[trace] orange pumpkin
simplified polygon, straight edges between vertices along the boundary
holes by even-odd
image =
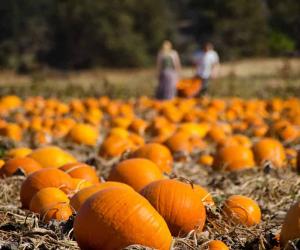
[[[219,240],[213,240],[209,242],[207,246],[208,246],[208,250],[229,250],[229,249],[225,243]]]
[[[77,242],[81,249],[122,249],[127,246],[134,244],[139,244],[157,249],[166,250],[170,249],[172,238],[170,232],[164,220],[150,204],[147,200],[134,191],[123,188],[109,188],[96,193],[90,197],[80,208],[74,222],[74,231]]]
[[[75,193],[79,191],[80,190],[85,189],[83,188],[89,187],[93,185],[93,183],[91,183],[91,182],[84,179],[78,178],[72,178],[73,185],[73,189]]]
[[[240,195],[232,195],[225,201],[223,209],[224,213],[228,218],[232,219],[233,222],[244,225],[249,227],[260,223],[261,219],[261,211],[257,203],[253,200],[248,197]]]
[[[81,123],[77,123],[79,124],[74,125],[70,131],[69,134],[70,139],[74,142],[85,145],[94,146],[96,145],[99,135],[97,128],[88,124]]]
[[[262,164],[267,161],[270,161],[273,165],[275,167],[284,167],[285,165],[286,155],[284,149],[284,148],[281,143],[277,140],[272,138],[263,138],[258,142],[254,145],[253,150],[254,154],[257,164],[261,165]]]
[[[54,146],[44,146],[46,147],[39,148],[35,150],[30,154],[27,156],[35,160],[41,164],[44,168],[50,168],[52,167],[57,168],[68,163],[72,163],[77,161],[76,160],[72,155],[65,151],[64,151],[58,147]]]
[[[108,179],[110,181],[114,181],[126,183],[134,189],[139,192],[143,187],[154,181],[162,179],[163,175],[161,171],[157,165],[151,161],[147,159],[137,158],[132,159],[124,160],[113,168],[110,173]]]
[[[30,148],[22,147],[18,148],[15,148],[10,150],[6,152],[5,156],[8,158],[24,157],[30,154],[33,151]]]
[[[177,236],[180,234],[185,234],[189,232],[194,229],[202,230],[204,226],[206,218],[206,213],[205,208],[201,200],[197,194],[193,189],[191,185],[175,180],[160,180],[151,183],[143,188],[140,192],[163,217],[166,221],[173,236]]]
[[[241,146],[226,146],[219,149],[218,150],[214,159],[213,166],[214,169],[219,170],[221,169],[231,171],[237,171],[246,169],[251,168],[253,168],[255,164],[254,161],[253,153],[252,152],[249,148]]]
[[[69,205],[69,200],[67,196],[64,192],[57,188],[51,187],[47,187],[49,188],[44,188],[38,191],[32,198],[29,207],[30,211],[40,214],[40,217],[43,221],[48,222],[52,219],[63,221],[67,220],[72,215],[72,211]]]
[[[173,159],[172,155],[168,148],[165,146],[161,144],[157,143],[149,143],[141,147],[132,154],[132,157],[148,159],[152,161],[160,168],[162,172],[170,173],[172,171]]]
[[[22,184],[20,192],[20,198],[23,208],[28,208],[32,198],[40,189],[48,187],[55,187],[60,189],[66,193],[70,192],[73,188],[73,184],[72,179],[69,175],[58,169],[54,168],[46,168],[37,171],[28,176]]]
[[[73,178],[77,178],[84,179],[94,184],[95,184],[99,183],[99,179],[95,170],[93,167],[86,164],[84,163],[76,162],[74,163],[69,163],[62,166],[59,169],[65,172],[71,176]]]
[[[133,190],[131,187],[123,183],[119,182],[113,182],[107,181],[109,182],[104,182],[99,184],[88,187],[85,188],[79,191],[74,195],[72,197],[70,201],[71,206],[76,210],[74,211],[78,211],[79,209],[86,200],[94,194],[99,191],[109,188],[114,187],[123,188],[127,188]]]
[[[39,163],[32,159],[28,157],[16,157],[18,158],[13,158],[8,160],[1,169],[0,172],[0,177],[4,177],[4,176],[8,177],[13,175],[17,170],[21,170],[25,175],[29,175],[31,173],[41,169],[42,167]]]

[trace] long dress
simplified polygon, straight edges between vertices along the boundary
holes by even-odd
[[[177,92],[176,87],[176,85],[178,81],[178,74],[175,67],[175,60],[177,60],[173,57],[176,56],[173,51],[173,53],[164,54],[160,54],[158,58],[160,65],[161,65],[159,75],[159,80],[158,87],[156,93],[156,98],[162,100],[166,100],[171,99],[175,97]]]

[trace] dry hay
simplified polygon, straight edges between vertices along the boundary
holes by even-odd
[[[277,243],[275,236],[279,233],[282,222],[286,212],[292,204],[300,199],[300,177],[290,169],[282,170],[276,170],[268,166],[262,169],[249,170],[237,173],[214,172],[209,168],[196,164],[192,158],[189,162],[175,164],[173,176],[179,176],[206,187],[212,194],[217,206],[207,208],[207,223],[203,232],[192,231],[187,237],[174,239],[172,249],[206,249],[207,243],[213,239],[220,239],[233,249],[272,249]],[[0,249],[79,249],[72,235],[72,228],[73,216],[69,221],[60,223],[53,221],[49,224],[44,224],[38,220],[37,216],[20,208],[19,194],[20,186],[24,178],[20,175],[0,180]],[[231,194],[239,194],[246,195],[258,201],[262,211],[262,224],[251,228],[235,225],[228,219],[224,218],[221,208],[224,200]],[[87,148],[68,145],[68,149],[77,155],[91,163],[106,177],[110,169],[118,160],[105,161],[97,156]],[[126,248],[129,249],[147,249],[137,245]]]

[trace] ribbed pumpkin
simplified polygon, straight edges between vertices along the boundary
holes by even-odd
[[[172,155],[169,149],[165,146],[161,144],[157,143],[149,143],[141,147],[132,154],[133,157],[141,158],[145,158],[150,160],[154,162],[163,172],[169,173],[172,171],[173,159]]]
[[[208,246],[208,250],[229,250],[229,249],[225,243],[219,240],[213,240],[209,242],[207,246]]]
[[[121,188],[125,188],[133,190],[131,187],[123,183],[117,182],[111,182],[110,181],[102,183],[85,188],[79,191],[74,195],[72,197],[70,202],[72,207],[77,211],[78,211],[82,204],[91,196],[97,192],[108,188],[115,187]]]
[[[280,237],[280,243],[283,249],[286,246],[290,240],[294,240],[295,239],[300,238],[300,222],[299,224],[300,218],[300,204],[298,201],[297,203],[291,206],[287,213],[283,223],[281,232]]]
[[[251,150],[251,149],[241,146],[226,146],[217,150],[217,152],[214,159],[213,166],[214,169],[219,170],[221,169],[229,171],[237,171],[246,169],[251,168],[253,168],[255,164],[253,154]]]
[[[19,170],[20,170],[26,175],[27,175],[38,170],[42,168],[42,167],[38,162],[31,158],[27,157],[19,157],[15,158],[9,159],[1,169],[0,172],[0,177],[8,176],[12,176],[13,174]]]
[[[226,216],[232,220],[233,222],[247,226],[252,226],[260,223],[261,217],[261,213],[260,209],[258,205],[255,201],[248,197],[240,195],[232,195],[225,201],[224,205],[223,210]]]
[[[99,183],[99,179],[95,170],[93,167],[88,165],[84,163],[78,162],[74,162],[76,163],[69,163],[62,166],[59,169],[65,172],[71,176],[73,178],[77,178],[84,179],[94,184],[95,184]]]
[[[75,142],[81,144],[92,146],[96,145],[98,137],[99,137],[99,133],[96,127],[94,127],[88,124],[80,123],[75,125],[74,125],[72,129],[71,130],[70,129],[69,136],[73,142]]]
[[[254,145],[253,150],[255,158],[258,164],[262,164],[267,161],[270,161],[274,166],[275,167],[284,167],[285,165],[286,156],[285,153],[284,148],[281,143],[277,140],[272,138],[263,138],[258,142]]]
[[[69,153],[65,151],[64,152],[61,148],[54,146],[44,146],[46,147],[39,148],[35,150],[30,154],[27,156],[35,160],[41,164],[43,168],[49,168],[54,167],[52,168],[57,168],[68,163],[70,163],[77,162],[75,158]]]
[[[73,184],[72,179],[69,175],[58,169],[54,168],[46,168],[37,171],[28,176],[22,184],[20,192],[20,197],[23,208],[28,208],[30,202],[32,198],[40,189],[48,187],[54,187],[58,188],[67,193],[73,189]]]
[[[90,197],[81,207],[75,219],[74,226],[74,231],[76,240],[80,248],[84,250],[91,249],[104,249],[117,250],[133,244],[139,244],[161,250],[168,250],[171,245],[172,237],[165,221],[149,203],[148,201],[137,193],[131,190],[123,188],[109,188],[96,193]]]
[[[177,236],[181,234],[185,234],[189,232],[194,229],[202,230],[204,226],[206,218],[206,213],[205,208],[200,198],[197,194],[193,189],[191,185],[175,180],[168,180],[166,179],[153,182],[148,185],[141,190],[141,193],[163,217],[166,221],[173,236]]]
[[[137,158],[132,159],[124,160],[113,168],[110,173],[108,179],[110,181],[114,181],[126,183],[138,192],[144,187],[150,183],[154,181],[162,179],[163,175],[161,171],[156,164],[151,161],[147,159]]]
[[[44,221],[47,222],[53,219],[63,221],[67,220],[72,214],[72,210],[69,205],[69,200],[66,194],[58,188],[48,187],[49,188],[44,188],[40,190],[35,194],[31,200],[29,207],[30,211],[40,214],[40,218]]]

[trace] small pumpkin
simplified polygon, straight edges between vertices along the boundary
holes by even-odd
[[[79,124],[74,125],[70,131],[69,134],[69,136],[73,142],[74,142],[85,145],[94,146],[96,145],[99,135],[97,128],[88,124],[81,123],[77,123]]]
[[[30,211],[40,214],[40,217],[43,221],[48,222],[52,219],[63,221],[67,220],[72,214],[72,210],[69,205],[69,200],[66,194],[58,188],[48,187],[49,188],[44,188],[38,191],[32,198],[29,207]]]
[[[224,213],[228,218],[232,219],[233,222],[244,225],[249,227],[260,223],[261,219],[261,211],[258,205],[255,201],[248,197],[240,195],[232,195],[225,201],[223,209]]]
[[[228,246],[223,242],[219,240],[213,240],[209,242],[207,246],[208,246],[208,250],[229,250]]]
[[[277,140],[272,138],[263,138],[258,142],[254,145],[253,150],[256,162],[260,165],[264,163],[265,162],[269,161],[274,165],[272,166],[276,167],[280,168],[285,166],[286,155],[285,152],[283,145]]]

